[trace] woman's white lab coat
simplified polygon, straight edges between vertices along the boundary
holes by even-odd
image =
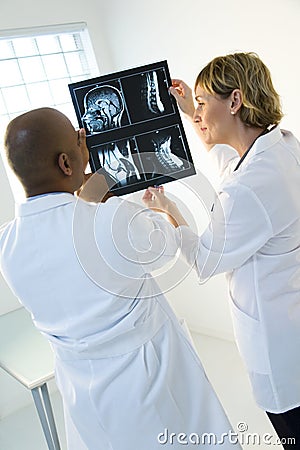
[[[96,205],[77,200],[72,195],[61,193],[33,199],[17,207],[15,220],[3,229],[0,241],[2,271],[8,282],[25,307],[31,312],[36,326],[51,342],[56,355],[56,378],[64,403],[68,444],[69,450],[152,450],[167,447],[181,449],[183,445],[194,448],[197,440],[207,442],[202,448],[211,448],[211,439],[216,439],[225,448],[241,448],[228,440],[230,424],[205,374],[200,361],[188,337],[150,274],[151,270],[160,268],[173,259],[178,247],[175,230],[160,216],[126,201],[111,197],[105,204]],[[202,437],[202,433],[214,433],[211,437]]]
[[[239,159],[235,150],[228,146],[218,145],[211,150],[211,156],[222,179],[217,199],[213,208],[210,226],[199,239],[187,226],[178,229],[182,236],[183,254],[190,264],[196,261],[197,269],[201,278],[205,279],[216,273],[227,272],[231,310],[237,343],[248,370],[255,398],[260,407],[271,412],[279,413],[300,406],[300,148],[299,143],[293,135],[277,128],[257,140],[238,170],[234,171]]]

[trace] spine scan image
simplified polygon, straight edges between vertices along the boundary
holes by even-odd
[[[158,80],[157,75],[155,71],[151,72],[148,72],[146,75],[147,90],[146,91],[147,105],[150,111],[155,114],[160,114],[164,113],[164,106],[160,98]]]
[[[183,163],[182,160],[172,153],[171,148],[171,136],[167,136],[161,140],[152,140],[155,151],[155,155],[162,166],[164,167],[165,171],[172,171],[183,167]]]

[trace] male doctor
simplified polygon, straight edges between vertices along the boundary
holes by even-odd
[[[50,108],[42,108],[20,115],[9,124],[5,139],[7,155],[10,165],[23,184],[27,200],[16,208],[16,218],[3,228],[0,236],[1,270],[14,293],[31,313],[36,326],[51,342],[56,358],[56,379],[63,399],[69,450],[158,450],[164,447],[180,450],[183,445],[194,448],[196,440],[206,449],[212,448],[204,433],[213,433],[216,444],[225,449],[241,448],[232,436],[229,422],[205,374],[200,361],[185,331],[180,324],[150,272],[172,261],[178,247],[176,234],[172,226],[160,216],[133,203],[114,197],[100,203],[88,202],[73,195],[85,182],[84,172],[88,159],[84,130],[76,132],[70,122],[62,113]],[[87,195],[83,186],[82,194]]]

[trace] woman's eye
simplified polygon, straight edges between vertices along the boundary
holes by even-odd
[[[203,109],[204,103],[202,102],[197,102],[197,109],[202,110]]]

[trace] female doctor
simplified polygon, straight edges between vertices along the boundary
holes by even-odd
[[[218,273],[227,272],[231,310],[237,343],[248,371],[257,404],[266,411],[279,437],[296,439],[296,444],[284,448],[300,448],[300,231],[300,203],[299,199],[300,161],[300,144],[291,133],[280,129],[278,125],[282,117],[279,97],[273,86],[269,70],[255,53],[236,53],[213,59],[198,75],[195,85],[195,97],[197,105],[195,110],[191,89],[181,80],[174,80],[170,90],[186,117],[191,120],[199,136],[207,148],[221,178],[217,201],[212,209],[210,225],[200,237],[194,234],[186,224],[175,204],[164,195],[163,189],[148,188],[144,196],[144,202],[148,207],[163,210],[178,228],[182,241],[182,253],[189,264],[194,264],[202,280]]]

